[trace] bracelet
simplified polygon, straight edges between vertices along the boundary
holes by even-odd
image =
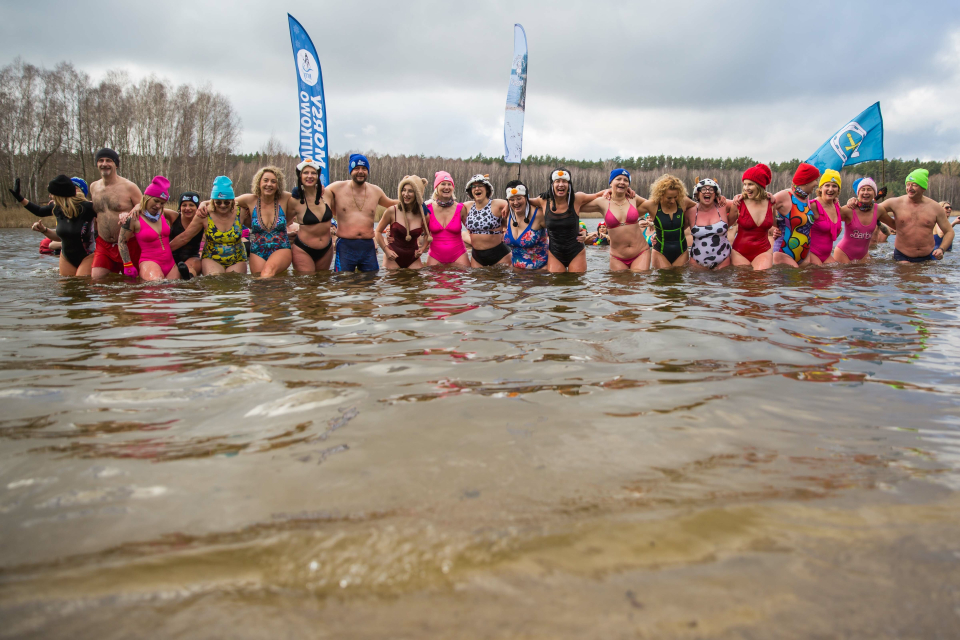
[[[132,262],[127,262],[123,263],[124,268],[128,267],[132,267],[134,266]]]

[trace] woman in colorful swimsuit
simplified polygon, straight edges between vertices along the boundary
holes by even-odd
[[[844,264],[855,262],[865,262],[869,260],[870,243],[880,219],[892,229],[896,229],[896,222],[885,212],[878,216],[878,208],[875,200],[877,192],[877,185],[871,178],[867,177],[859,180],[856,184],[856,197],[840,210],[844,225],[842,236],[833,253],[834,261]]]
[[[690,249],[691,267],[698,269],[719,269],[729,266],[732,262],[732,248],[728,235],[730,228],[737,223],[738,212],[735,204],[731,201],[726,201],[722,206],[718,200],[721,196],[720,186],[716,181],[707,178],[697,181],[693,194],[696,205],[686,210],[686,215],[691,224],[690,228],[692,237]]]
[[[447,171],[439,171],[435,175],[433,198],[426,206],[428,211],[428,230],[432,239],[429,250],[427,265],[454,265],[469,267],[471,263],[462,236],[462,218],[465,206],[456,202],[454,194],[455,186],[453,179]]]
[[[225,176],[218,176],[214,181],[210,200],[202,204],[192,222],[181,236],[187,241],[203,231],[204,242],[201,257],[203,275],[216,275],[226,273],[247,273],[247,256],[243,241],[243,229],[240,214],[235,202],[235,196],[231,180]]]
[[[331,229],[333,214],[322,197],[324,189],[320,181],[321,164],[309,158],[297,165],[297,189],[288,201],[288,210],[294,222],[298,225],[292,245],[291,254],[294,271],[302,274],[328,270],[333,258]]]
[[[268,166],[260,169],[252,180],[251,193],[236,197],[236,203],[243,213],[243,222],[250,225],[250,272],[260,277],[270,277],[286,272],[292,262],[292,252],[287,230],[286,211],[290,211],[295,201],[290,192],[284,191],[284,175],[278,167]]]
[[[492,198],[493,186],[488,177],[482,174],[477,174],[470,179],[466,186],[466,192],[474,199],[463,204],[467,212],[463,222],[470,235],[471,253],[471,266],[475,268],[496,265],[511,265],[511,252],[504,242],[503,222],[507,214],[508,204],[506,200]]]
[[[10,192],[16,201],[37,217],[41,218],[53,215],[57,222],[55,238],[62,243],[59,264],[60,276],[90,276],[93,260],[93,251],[88,248],[88,240],[96,215],[92,204],[82,196],[74,182],[66,175],[59,175],[48,184],[48,191],[54,201],[44,206],[39,206],[23,197],[20,191],[20,178],[15,179],[14,188]],[[47,229],[41,223],[35,229],[46,234]]]
[[[423,203],[423,196],[426,185],[426,180],[414,175],[404,177],[400,182],[398,188],[398,197],[399,203],[386,209],[375,230],[375,240],[385,255],[384,268],[391,270],[410,268],[416,270],[423,267],[421,256],[429,249],[430,237],[427,231],[428,224]],[[389,228],[389,242],[386,241],[383,234]]]
[[[786,265],[795,268],[808,263],[810,234],[815,218],[815,213],[808,199],[817,186],[821,172],[813,165],[801,162],[794,174],[791,188],[783,190],[774,195],[773,206],[777,216],[776,221],[781,235],[776,241],[774,246],[773,263]]]
[[[841,208],[837,201],[842,182],[839,172],[832,169],[826,169],[820,179],[817,197],[810,202],[815,212],[815,221],[810,230],[809,257],[809,264],[816,265],[835,263],[833,255],[834,244],[840,233],[842,228]]]
[[[506,196],[509,206],[504,242],[512,252],[511,261],[514,268],[522,270],[544,270],[548,262],[547,235],[544,216],[541,209],[531,207],[528,197],[526,187],[519,179],[507,183]]]
[[[123,261],[123,275],[136,278],[138,274],[144,281],[180,280],[180,272],[174,259],[170,244],[170,225],[167,219],[176,217],[177,212],[165,209],[164,205],[169,199],[169,182],[164,176],[156,176],[148,187],[144,190],[140,207],[122,223],[118,241],[118,248]],[[140,247],[139,268],[132,263],[127,243],[131,236],[135,237]]]
[[[585,272],[587,267],[584,240],[585,236],[580,234],[579,213],[581,207],[603,195],[605,191],[590,194],[574,191],[570,172],[562,168],[557,168],[551,175],[551,183],[545,198],[529,198],[530,205],[546,211],[545,222],[549,240],[548,253],[548,270],[552,273],[577,272]]]
[[[644,237],[642,229],[651,224],[648,220],[642,220],[639,211],[629,196],[631,175],[626,169],[617,168],[611,171],[609,181],[611,192],[609,200],[601,196],[581,207],[581,212],[590,212],[603,213],[610,240],[609,263],[611,270],[616,271],[624,270],[643,271],[650,269],[652,252]]]
[[[742,177],[743,188],[741,197],[734,199],[738,209],[737,226],[737,234],[732,246],[732,265],[737,266],[752,266],[754,270],[762,270],[770,268],[773,264],[772,247],[770,236],[774,223],[774,216],[771,196],[767,193],[766,188],[770,184],[772,177],[771,169],[763,164],[759,164],[746,170]]]

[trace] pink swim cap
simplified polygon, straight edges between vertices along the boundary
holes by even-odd
[[[153,197],[165,200],[169,200],[169,194],[170,182],[164,176],[156,176],[147,188],[143,192],[145,196]]]
[[[436,189],[442,182],[447,181],[451,183],[455,187],[454,181],[452,177],[448,172],[444,171],[440,171],[435,173],[434,189]]]

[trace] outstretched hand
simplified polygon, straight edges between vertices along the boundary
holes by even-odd
[[[744,197],[742,193],[741,193],[734,196],[733,201],[735,205],[735,206],[739,207],[740,205],[743,201]]]
[[[15,178],[14,188],[8,190],[18,203],[22,203],[25,199],[21,192],[21,182],[20,178]]]

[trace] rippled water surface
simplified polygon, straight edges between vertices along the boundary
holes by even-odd
[[[267,282],[233,276],[161,286],[58,278],[55,260],[36,255],[36,233],[0,231],[0,637],[475,638],[954,638],[960,636],[960,323],[957,255],[933,267],[891,265],[891,244],[875,250],[875,265],[802,271],[608,273],[605,251],[591,247],[588,274],[558,276],[490,271],[425,270],[418,274],[288,276]]]

